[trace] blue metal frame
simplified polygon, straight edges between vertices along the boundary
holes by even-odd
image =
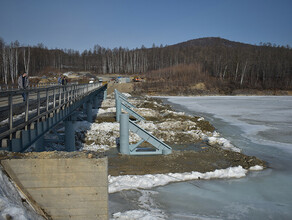
[[[168,154],[172,153],[172,148],[145,130],[129,119],[129,115],[127,114],[122,113],[120,116],[120,149],[120,153],[130,155],[151,155]],[[138,135],[141,139],[140,141],[135,144],[131,145],[129,145],[129,130],[130,130]],[[143,148],[139,148],[139,145],[143,143],[145,141],[151,144],[155,149],[151,150]]]
[[[137,107],[127,101],[127,97],[122,94],[117,90],[115,88],[115,94],[116,112],[116,121],[119,122],[120,120],[120,116],[122,112],[122,109],[135,118],[136,118],[137,121],[144,121],[145,119],[144,117],[140,115],[132,109],[130,108],[135,108]]]

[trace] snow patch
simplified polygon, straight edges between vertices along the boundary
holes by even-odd
[[[230,141],[224,138],[220,137],[219,136],[218,138],[219,134],[218,132],[214,132],[212,137],[208,137],[206,138],[209,144],[213,145],[218,144],[222,149],[229,150],[236,152],[241,152],[241,149],[240,149],[236,147],[232,144],[231,145]]]
[[[225,169],[221,169],[210,172],[203,173],[197,172],[176,173],[162,174],[133,175],[115,176],[109,176],[109,193],[112,193],[124,190],[137,189],[141,188],[144,189],[151,189],[149,188],[165,185],[171,182],[177,182],[190,180],[203,179],[226,178],[240,178],[246,176],[247,170],[241,167],[243,166],[239,166],[237,167],[232,167]]]
[[[123,95],[127,97],[131,97],[132,96],[128,93],[122,93]]]
[[[250,167],[249,170],[252,171],[260,171],[264,169],[264,167],[259,165],[257,165]]]
[[[11,219],[28,220],[32,220],[43,219],[42,217],[37,214],[30,208],[28,204],[25,206],[20,195],[15,187],[10,181],[6,175],[5,175],[1,169],[0,170],[0,219]]]
[[[199,117],[197,121],[201,121],[206,120],[202,117],[200,117],[200,119]]]

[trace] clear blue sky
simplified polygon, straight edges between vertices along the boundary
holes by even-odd
[[[15,0],[0,0],[0,35],[6,43],[17,40],[24,45],[34,45],[42,43],[49,48],[63,48],[79,50],[90,49],[96,44],[111,48],[122,46],[131,49],[142,46],[151,47],[153,43],[158,44],[169,45],[201,37],[220,37],[235,41],[254,44],[262,42],[269,42],[281,45],[292,45],[292,0]]]

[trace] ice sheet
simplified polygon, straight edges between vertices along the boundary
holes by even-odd
[[[181,105],[194,112],[205,114],[209,114],[239,128],[243,131],[242,135],[255,143],[273,145],[286,151],[292,153],[292,96],[220,96],[196,97],[173,97],[169,96],[162,98],[167,98],[168,101],[172,103]]]

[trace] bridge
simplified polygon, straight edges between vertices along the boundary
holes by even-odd
[[[66,151],[75,151],[75,132],[73,128],[73,122],[79,117],[75,110],[82,109],[86,116],[86,120],[92,123],[92,108],[99,108],[102,100],[106,98],[107,85],[103,85],[99,83],[93,83],[91,84],[75,84],[63,86],[57,85],[30,88],[25,90],[9,89],[0,92],[0,149],[17,152],[23,152],[35,143],[36,151],[42,151],[44,136],[50,130],[54,132],[54,128],[62,121],[65,125],[65,137],[59,139],[64,142]],[[26,101],[23,101],[22,94],[26,94]]]

